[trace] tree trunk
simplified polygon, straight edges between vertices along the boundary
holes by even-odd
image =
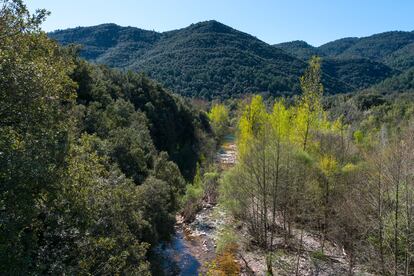
[[[303,237],[303,229],[301,229],[300,239],[300,243],[297,257],[296,267],[296,271],[295,275],[297,276],[300,275],[299,272],[300,262],[300,258],[302,253]]]

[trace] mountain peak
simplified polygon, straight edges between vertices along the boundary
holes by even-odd
[[[193,24],[191,24],[188,28],[195,31],[202,32],[207,32],[226,33],[235,32],[236,30],[222,23],[215,20],[207,20],[209,21],[204,21]]]
[[[161,82],[167,87],[184,95],[211,98],[223,98],[247,93],[262,92],[277,96],[299,93],[297,80],[307,66],[306,61],[315,54],[324,57],[323,77],[326,93],[335,93],[350,92],[381,81],[395,72],[387,64],[397,68],[411,67],[412,48],[404,45],[412,43],[412,33],[399,32],[382,34],[365,38],[347,38],[316,47],[300,40],[283,43],[272,46],[246,33],[237,30],[215,20],[209,20],[196,23],[181,29],[160,33],[132,27],[122,27],[112,23],[89,27],[71,29],[48,34],[63,45],[74,43],[83,45],[81,56],[96,63],[103,63],[113,67],[145,72],[151,77]],[[388,57],[390,53],[396,53],[390,58],[384,59],[385,64],[381,64],[383,57]]]
[[[277,44],[274,45],[274,46],[283,48],[286,47],[292,47],[290,46],[299,47],[309,48],[313,48],[315,47],[311,45],[305,41],[301,40],[295,40],[293,41],[288,42],[284,42]]]

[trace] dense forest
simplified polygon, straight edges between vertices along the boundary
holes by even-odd
[[[197,162],[202,155],[205,160],[215,146],[206,114],[193,110],[186,101],[166,91],[163,87],[143,76],[131,72],[123,73],[101,66],[92,65],[78,58],[75,48],[62,49],[39,28],[47,13],[44,9],[31,16],[22,1],[5,1],[0,12],[0,100],[1,104],[0,135],[0,274],[9,275],[77,274],[86,275],[97,274],[101,275],[124,274],[145,275],[150,274],[149,254],[159,241],[168,239],[172,233],[179,202],[186,189],[186,183],[194,177]]]
[[[319,47],[314,47],[302,41],[297,41],[270,46],[254,37],[231,28],[216,21],[208,21],[198,23],[182,29],[161,33],[130,27],[121,27],[114,24],[106,24],[90,27],[81,27],[53,32],[48,35],[63,45],[74,44],[82,45],[81,56],[92,62],[105,64],[112,67],[144,72],[176,92],[186,96],[194,96],[209,99],[222,99],[256,93],[268,94],[276,96],[299,94],[300,90],[297,80],[306,68],[306,61],[313,55],[323,56],[323,75],[322,80],[327,94],[333,94],[357,91],[378,83],[412,66],[412,43],[414,43],[414,34],[409,32],[391,32],[358,39],[343,39],[325,44]]]
[[[182,275],[164,264],[160,251],[168,251],[180,233],[189,237],[190,244],[200,243],[201,253],[185,255],[184,264],[194,255],[205,263],[196,261],[198,272],[205,275],[414,275],[414,32],[389,32],[362,38],[345,38],[316,47],[300,41],[271,45],[215,21],[197,23],[183,29],[162,33],[108,24],[45,33],[40,27],[50,13],[43,9],[31,14],[22,0],[2,0],[0,7],[0,275]],[[213,226],[200,220],[215,221]],[[199,236],[194,229],[205,230]]]

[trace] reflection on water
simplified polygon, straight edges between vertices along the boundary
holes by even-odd
[[[170,242],[165,242],[158,246],[152,251],[155,255],[151,261],[152,265],[152,271],[153,275],[171,275],[196,276],[200,273],[205,273],[207,268],[206,263],[211,262],[215,257],[215,238],[216,232],[220,225],[224,225],[224,213],[220,211],[215,212],[217,206],[206,204],[198,213],[193,221],[189,224],[183,224],[181,217],[177,216],[177,224],[175,228],[176,232]],[[158,262],[158,265],[153,264]]]
[[[185,239],[185,235],[183,234],[182,230],[178,229],[176,233],[170,242],[162,244],[155,249],[155,253],[160,260],[160,267],[154,270],[155,274],[153,275],[166,275],[171,276],[176,275],[185,276],[198,275],[198,271],[200,264],[198,260],[190,253],[188,249],[188,245],[189,241]]]

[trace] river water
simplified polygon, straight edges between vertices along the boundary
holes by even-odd
[[[215,257],[215,243],[217,232],[223,224],[223,213],[217,210],[217,206],[205,206],[196,216],[195,220],[189,224],[185,224],[179,221],[176,226],[176,230],[175,234],[170,242],[162,244],[155,249],[161,264],[156,275],[174,275],[187,276],[203,274],[206,270],[206,263],[212,261]]]
[[[186,238],[184,233],[182,229],[177,229],[175,234],[171,241],[162,245],[155,250],[157,250],[161,260],[160,259],[161,266],[159,270],[160,274],[169,275],[198,275],[198,271],[201,265],[197,259],[189,249],[191,246],[190,241]]]
[[[162,244],[155,249],[156,254],[160,260],[160,266],[157,270],[156,275],[172,275],[189,276],[203,274],[206,270],[206,263],[211,262],[215,257],[216,238],[218,233],[225,223],[225,215],[223,211],[219,211],[219,206],[213,206],[206,204],[196,216],[195,220],[189,224],[182,223],[182,219],[178,216],[175,234],[170,242]],[[218,153],[218,162],[221,167],[225,169],[234,165],[236,157],[236,151],[234,143],[234,135],[226,135],[224,143]]]

